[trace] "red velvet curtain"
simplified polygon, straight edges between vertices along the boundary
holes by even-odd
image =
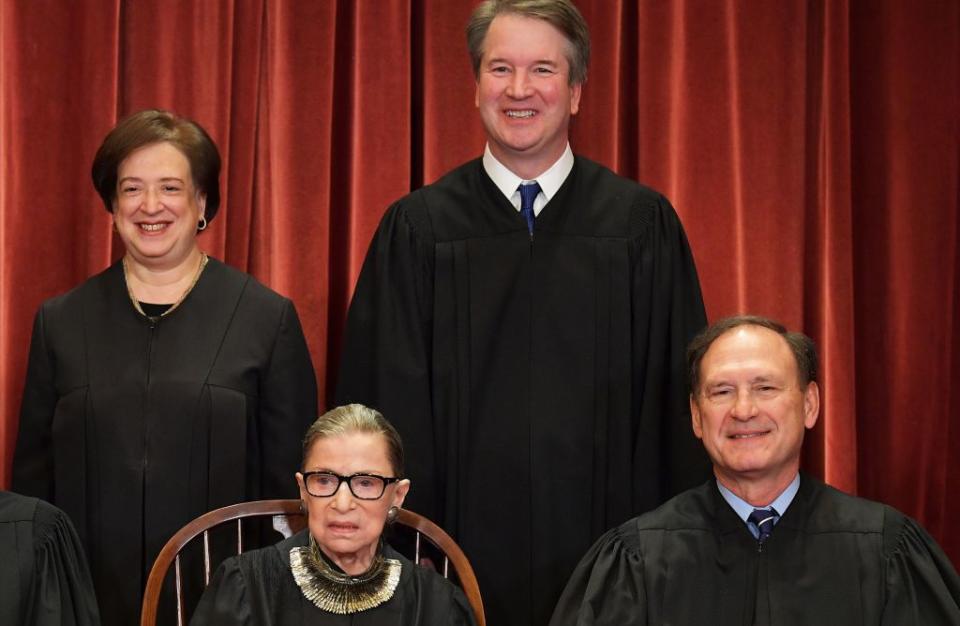
[[[745,311],[771,315],[814,336],[822,349],[823,415],[807,443],[804,466],[839,487],[887,502],[920,519],[960,563],[960,514],[960,420],[960,207],[960,3],[886,0],[742,1],[578,0],[594,36],[594,57],[572,138],[574,150],[667,193],[683,219],[696,257],[710,318]],[[118,117],[144,107],[166,107],[194,118],[209,130],[225,155],[224,207],[200,242],[205,249],[295,299],[307,333],[322,389],[331,390],[346,306],[372,232],[390,201],[481,152],[484,138],[473,105],[473,86],[462,30],[474,0],[211,0],[202,2],[155,0],[8,0],[0,5],[0,484],[8,484],[32,316],[40,302],[100,270],[122,252],[87,175],[93,153]]]

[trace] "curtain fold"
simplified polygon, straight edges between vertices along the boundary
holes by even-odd
[[[851,169],[849,7],[845,0],[809,6],[807,13],[806,96],[805,149],[803,186],[805,214],[805,267],[809,277],[804,282],[803,326],[819,340],[821,367],[822,414],[812,442],[805,449],[804,461],[807,466],[821,468],[825,479],[833,485],[857,493],[857,457],[856,423],[857,408],[854,390],[857,361],[855,357],[853,291],[853,251],[850,244],[854,236],[850,190]]]
[[[956,503],[942,501],[949,467],[956,464],[957,449],[947,448],[958,419],[948,400],[960,377],[953,348],[960,312],[955,306],[958,277],[956,260],[958,208],[958,71],[960,4],[923,3],[909,7],[894,2],[855,4],[851,14],[851,51],[853,155],[854,283],[857,354],[856,392],[859,411],[859,485],[862,493],[882,495],[884,500],[925,521],[935,536],[958,527]],[[957,555],[957,543],[947,543]]]
[[[922,521],[956,562],[960,562],[960,516],[960,423],[954,414],[960,400],[960,4],[955,3],[842,0],[733,1],[579,0],[593,36],[593,60],[572,134],[573,150],[664,192],[678,209],[694,251],[711,320],[740,311],[767,314],[812,335],[821,347],[823,412],[803,454],[805,468],[846,490],[890,503]],[[474,106],[474,83],[463,30],[474,0],[212,0],[208,2],[15,0],[0,3],[0,456],[0,484],[8,485],[32,316],[42,300],[71,288],[123,253],[88,176],[94,151],[118,118],[144,107],[169,108],[198,121],[210,132],[224,156],[222,211],[199,240],[204,249],[295,300],[307,335],[325,403],[335,379],[346,308],[370,238],[390,202],[483,151],[483,133]]]

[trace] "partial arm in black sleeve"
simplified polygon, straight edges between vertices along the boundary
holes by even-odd
[[[895,547],[886,560],[886,595],[881,623],[885,626],[904,624],[935,624],[947,626],[960,626],[960,577],[945,554],[928,533],[913,520],[891,510],[888,518],[894,518],[894,523],[887,522],[886,538],[893,538],[894,534],[890,530],[897,530]]]
[[[432,269],[432,245],[429,234],[423,232],[424,227],[412,221],[402,201],[389,209],[379,227],[366,257],[349,310],[336,397],[338,404],[358,402],[379,410],[395,425],[403,438],[408,464],[408,474],[415,486],[409,499],[411,508],[441,523],[439,501],[442,490],[434,449],[433,409],[431,395]]]
[[[27,616],[23,624],[31,626],[99,626],[100,619],[96,598],[83,550],[76,532],[65,514],[58,509],[42,501],[37,501],[34,523],[34,543],[35,563],[34,576],[31,582]]]
[[[583,558],[572,574],[554,611],[549,626],[644,626],[648,624],[643,562],[642,556],[633,550],[627,548],[623,538],[624,526],[609,531],[596,542]]]
[[[190,626],[241,626],[255,623],[252,616],[246,581],[237,558],[227,560],[218,568],[205,591],[190,621]]]
[[[635,497],[635,513],[655,507],[671,496],[703,482],[709,475],[709,463],[701,445],[692,432],[689,408],[689,395],[686,367],[686,347],[692,337],[706,326],[706,315],[693,257],[680,221],[673,208],[665,198],[660,197],[652,212],[648,229],[640,243],[640,260],[635,272],[634,287],[634,354],[646,358],[639,366],[636,382],[640,405],[635,457],[638,461],[635,479],[639,488]],[[655,500],[649,500],[653,493],[658,494]]]
[[[13,466],[12,489],[17,492],[50,501],[54,500],[52,433],[52,422],[58,396],[54,385],[54,363],[48,349],[45,327],[44,310],[42,306],[35,317],[31,341],[26,379],[22,400],[18,433]]]
[[[315,373],[301,325],[293,303],[286,299],[271,356],[261,381],[259,411],[259,422],[263,455],[263,478],[261,497],[266,498],[296,497],[294,473],[300,469],[301,443],[307,429],[317,417],[317,387]]]

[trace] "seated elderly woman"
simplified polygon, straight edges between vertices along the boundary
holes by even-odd
[[[191,621],[191,626],[253,624],[260,626],[281,626],[305,624],[430,625],[474,624],[474,618],[463,592],[435,572],[415,566],[381,539],[385,524],[394,519],[411,485],[403,476],[403,451],[399,435],[380,413],[356,403],[331,410],[319,418],[308,430],[303,445],[303,471],[295,474],[308,522],[305,530],[273,546],[228,559],[218,568]]]

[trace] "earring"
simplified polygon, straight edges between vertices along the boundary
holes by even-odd
[[[387,510],[386,523],[391,524],[395,522],[399,515],[399,508],[396,506],[392,506]]]
[[[207,221],[205,216],[204,214],[199,221],[197,229],[199,233],[199,231],[201,231],[205,230],[207,226]]]
[[[301,499],[299,502],[300,513],[303,515],[306,515],[306,509],[304,501]]]

